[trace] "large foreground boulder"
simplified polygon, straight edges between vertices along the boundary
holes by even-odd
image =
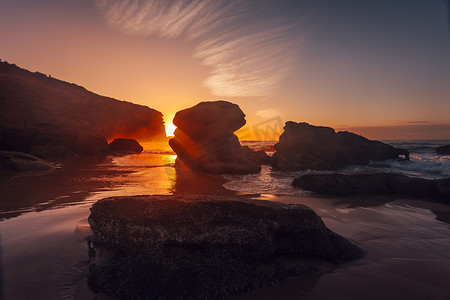
[[[125,299],[223,299],[263,286],[272,285],[285,281],[289,275],[306,275],[316,269],[303,265],[288,269],[282,264],[275,263],[276,257],[317,257],[337,264],[361,258],[364,254],[361,249],[328,229],[314,211],[303,205],[292,205],[263,201],[239,200],[214,196],[136,196],[108,198],[99,201],[92,206],[89,223],[98,240],[108,249],[114,253],[113,258],[107,261],[97,258],[99,262],[90,266],[89,285],[94,291]]]
[[[349,132],[335,132],[333,128],[328,127],[314,126],[307,123],[303,123],[287,122],[278,143],[274,146],[276,150],[272,158],[272,165],[275,170],[332,170],[341,168],[350,165],[367,165],[371,161],[377,161],[391,159],[396,159],[403,154],[405,159],[409,159],[409,151],[402,149],[398,149],[384,143],[367,139],[359,135]]]
[[[143,148],[136,140],[132,139],[120,138],[116,138],[110,143],[109,144],[110,151],[114,154],[137,154],[142,152]]]
[[[444,155],[450,155],[450,145],[444,145],[446,146],[441,146],[436,148],[436,152],[439,154]]]
[[[169,140],[169,144],[173,150],[177,153],[179,159],[189,167],[198,170],[208,173],[258,173],[261,169],[260,156],[256,155],[249,147],[245,147],[241,145],[237,137],[233,132],[239,129],[246,123],[244,114],[238,105],[223,101],[215,101],[213,102],[202,102],[190,108],[177,112],[174,118],[173,122],[177,127],[174,133],[174,138]]]
[[[28,172],[29,171],[49,171],[55,169],[55,167],[49,163],[43,160],[31,155],[25,153],[10,151],[0,151],[0,172],[5,170],[10,171]]]
[[[430,180],[419,178],[414,178],[399,174],[385,173],[374,173],[372,174],[354,174],[350,175],[338,174],[308,174],[295,179],[291,184],[295,187],[312,191],[325,195],[343,196],[362,195],[388,195],[392,194],[415,197],[437,199],[446,202],[450,202],[450,178],[435,180]]]

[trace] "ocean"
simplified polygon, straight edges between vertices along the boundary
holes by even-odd
[[[308,205],[318,213],[329,228],[358,244],[369,253],[368,257],[358,264],[322,272],[311,281],[302,281],[255,293],[254,298],[276,299],[276,295],[286,295],[285,299],[326,299],[326,293],[344,293],[348,298],[360,296],[370,292],[372,296],[364,299],[378,299],[396,295],[401,298],[426,299],[417,296],[430,295],[437,299],[449,299],[450,293],[447,286],[447,280],[450,276],[450,254],[443,249],[450,249],[450,209],[448,205],[408,199],[374,198],[365,197],[344,199],[319,197],[308,192],[293,188],[290,184],[295,177],[317,171],[287,172],[274,172],[264,165],[260,174],[194,177],[184,182],[174,167],[176,156],[165,142],[144,144],[144,153],[117,157],[91,157],[60,166],[52,173],[34,173],[0,177],[0,299],[112,299],[104,295],[96,295],[88,288],[86,280],[89,270],[89,262],[87,239],[91,234],[88,223],[89,209],[97,200],[107,197],[125,195],[197,193],[233,195],[247,194],[256,199]],[[353,166],[340,171],[348,173],[369,172],[392,172],[430,179],[450,177],[450,156],[438,156],[434,150],[438,146],[450,144],[450,140],[406,141],[384,141],[396,147],[408,149],[411,153],[411,161],[394,160],[372,163],[368,166]],[[249,141],[241,143],[257,150],[262,149],[272,154],[274,141]],[[384,282],[386,289],[379,289],[369,283],[379,282],[380,278],[389,278],[389,282]],[[424,286],[423,269],[427,269],[427,280]],[[409,279],[405,282],[403,270],[407,270]],[[352,286],[345,293],[343,288]],[[339,281],[341,285],[331,284]]]
[[[366,166],[352,166],[335,172],[352,174],[372,172],[379,173],[392,173],[403,174],[409,176],[430,179],[437,179],[450,177],[450,156],[446,156],[438,155],[435,150],[437,147],[450,144],[450,140],[387,140],[382,142],[384,142],[398,148],[403,148],[410,151],[410,161],[400,160],[375,161]],[[263,166],[261,173],[257,174],[243,175],[224,175],[229,182],[225,183],[224,187],[231,190],[247,193],[278,195],[294,195],[299,196],[312,194],[310,192],[300,190],[291,186],[293,179],[302,175],[309,174],[334,173],[331,171],[317,171],[311,170],[294,172],[278,171],[272,171],[270,166]],[[265,150],[270,156],[274,151],[273,146],[277,141],[250,141],[241,143],[257,150]]]

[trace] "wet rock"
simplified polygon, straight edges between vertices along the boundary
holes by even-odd
[[[63,154],[65,151],[68,156],[68,151],[72,152],[78,155],[103,155],[109,153],[109,149],[108,144],[105,138],[90,128],[86,127],[71,125],[64,126],[52,123],[44,123],[31,127],[18,128],[6,127],[0,129],[1,136],[0,141],[0,149],[24,152],[29,153],[33,152],[46,155],[52,155],[54,151]]]
[[[450,177],[448,178],[436,180],[435,181],[438,187],[439,195],[439,197],[443,202],[450,203]]]
[[[398,195],[434,199],[438,199],[444,202],[450,202],[450,178],[444,179],[432,180],[410,177],[401,174],[381,173],[376,173],[372,174],[355,174],[351,175],[337,174],[312,174],[301,176],[292,182],[293,186],[299,188],[312,191],[324,195],[344,196],[361,195],[389,195],[394,194]]]
[[[307,123],[303,123],[287,122],[283,132],[278,143],[274,146],[276,150],[272,158],[272,165],[275,170],[332,170],[341,168],[350,165],[366,165],[371,161],[378,161],[390,159],[397,159],[400,155],[404,155],[405,159],[409,159],[409,152],[404,149],[398,149],[384,143],[377,141],[369,140],[359,135],[348,132],[340,132],[336,133],[332,128],[328,127],[314,126]]]
[[[25,153],[10,151],[0,151],[0,171],[6,171],[4,170],[13,171],[25,172],[30,171],[47,171],[55,169],[55,167],[46,161]]]
[[[173,122],[177,127],[174,133],[174,138],[169,140],[169,144],[173,150],[177,153],[179,159],[183,161],[188,167],[208,173],[238,173],[242,174],[251,173],[258,173],[261,169],[261,164],[257,156],[249,147],[241,145],[237,137],[233,132],[240,128],[246,123],[244,114],[238,105],[223,101],[215,101],[213,102],[202,102],[190,108],[177,112],[174,118]]]
[[[447,145],[443,146],[436,148],[436,152],[439,154],[444,155],[450,155],[450,145]]]
[[[48,145],[44,146],[33,146],[31,149],[30,153],[35,156],[46,160],[53,161],[63,162],[64,161],[70,161],[75,159],[79,156],[65,147],[63,146]]]
[[[110,143],[109,144],[110,151],[114,154],[135,154],[140,153],[143,151],[143,147],[135,140],[134,139],[116,138]]]
[[[265,164],[270,165],[271,163],[271,157],[269,155],[268,156],[264,150],[259,150],[254,152],[255,157],[259,160],[261,164]]]
[[[89,223],[98,240],[115,253],[112,259],[94,264],[90,267],[89,285],[94,291],[121,298],[132,299],[223,299],[247,292],[255,288],[277,284],[285,281],[290,276],[311,274],[315,269],[307,266],[298,267],[294,271],[274,261],[277,257],[317,257],[337,264],[361,258],[364,254],[361,249],[328,229],[314,211],[303,205],[290,205],[265,201],[239,200],[214,196],[136,196],[107,198],[99,201],[92,206]]]

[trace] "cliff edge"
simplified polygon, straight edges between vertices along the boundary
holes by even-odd
[[[62,81],[38,72],[32,72],[6,62],[0,62],[0,127],[19,128],[25,128],[32,127],[39,128],[43,125],[62,126],[73,126],[90,128],[110,140],[116,137],[126,137],[141,140],[153,140],[165,137],[163,117],[160,112],[148,107],[99,95],[89,91],[82,87],[75,84]]]

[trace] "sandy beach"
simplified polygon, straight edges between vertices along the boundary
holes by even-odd
[[[222,186],[227,181],[221,176],[204,175],[174,168],[174,156],[169,152],[160,155],[147,152],[138,155],[84,161],[78,161],[76,165],[62,167],[49,174],[30,176],[2,178],[0,189],[2,195],[0,232],[1,248],[1,296],[6,299],[29,299],[36,295],[41,299],[109,299],[104,295],[95,295],[88,288],[86,282],[89,262],[87,238],[92,235],[87,220],[90,208],[95,201],[109,196],[151,194],[193,194],[222,195],[307,205],[320,215],[328,228],[353,242],[368,253],[363,260],[340,266],[309,259],[307,263],[320,269],[318,274],[294,278],[278,286],[263,288],[234,299],[446,299],[450,296],[447,280],[450,275],[450,227],[449,223],[450,207],[437,203],[391,197],[358,197],[334,198],[315,196],[284,196],[241,193],[228,190]]]

